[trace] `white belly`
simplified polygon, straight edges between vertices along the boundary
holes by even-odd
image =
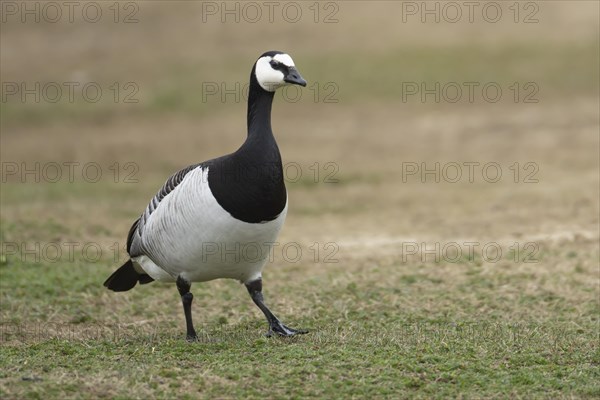
[[[247,223],[235,219],[219,205],[209,189],[207,174],[208,168],[199,168],[189,172],[178,186],[163,199],[147,220],[142,232],[142,243],[148,255],[132,258],[153,279],[161,281],[175,281],[179,275],[191,282],[198,282],[221,278],[230,278],[247,282],[260,278],[262,269],[271,254],[273,245],[284,222],[287,212],[287,203],[281,214],[274,220],[263,223]]]

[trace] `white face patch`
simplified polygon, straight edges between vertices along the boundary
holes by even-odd
[[[278,54],[274,56],[273,59],[284,64],[285,65],[289,67],[293,67],[295,66],[294,62],[291,57],[287,54]]]
[[[284,74],[280,71],[273,69],[270,63],[273,60],[281,63],[289,67],[295,66],[295,65],[291,57],[287,54],[278,54],[273,57],[268,56],[262,57],[257,61],[255,72],[257,80],[261,87],[266,91],[273,92],[279,87],[289,84],[283,80],[285,78]]]

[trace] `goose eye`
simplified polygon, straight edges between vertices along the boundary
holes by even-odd
[[[270,63],[271,67],[276,68],[276,67],[279,63],[277,61],[273,60],[271,60]]]

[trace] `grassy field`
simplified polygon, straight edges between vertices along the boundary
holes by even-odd
[[[111,3],[99,3],[104,17],[92,24],[75,12],[73,21],[24,21],[4,9],[0,36],[2,96],[0,151],[2,166],[0,221],[0,395],[3,399],[48,398],[593,398],[600,396],[599,75],[599,3],[584,1],[520,2],[517,17],[511,2],[501,2],[503,17],[494,24],[474,13],[475,20],[436,21],[407,13],[407,2],[323,2],[316,16],[313,2],[298,2],[303,17],[291,24],[279,11],[254,23],[240,2],[240,22],[219,13],[220,2],[158,2],[120,3],[117,17]],[[272,260],[263,273],[266,302],[287,325],[310,330],[310,334],[287,339],[263,337],[268,326],[240,283],[222,280],[192,285],[194,318],[200,341],[187,343],[179,295],[174,285],[152,283],[125,293],[108,292],[101,284],[127,258],[124,249],[128,228],[167,177],[182,167],[235,150],[245,137],[246,105],[242,90],[257,55],[272,48],[289,51],[309,85],[300,92],[277,93],[272,123],[285,163],[290,211]],[[89,101],[79,89],[91,81],[103,91],[97,102]],[[53,87],[77,83],[72,102],[65,93],[52,103]],[[22,94],[21,83],[34,92]],[[423,95],[422,84],[434,94]],[[128,15],[138,22],[123,23]]]

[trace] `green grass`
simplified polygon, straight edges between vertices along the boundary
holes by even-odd
[[[569,393],[583,397],[600,395],[597,369],[598,357],[585,341],[591,332],[545,326],[461,325],[440,323],[405,323],[383,327],[358,324],[327,328],[298,339],[268,339],[260,337],[255,326],[246,331],[213,329],[197,343],[188,343],[178,338],[138,334],[113,340],[90,340],[74,341],[55,339],[28,346],[26,357],[18,346],[3,352],[2,361],[10,366],[0,377],[13,381],[11,393],[21,393],[33,398],[52,396],[77,396],[86,389],[99,397],[154,396],[158,398],[171,398],[174,393],[185,393],[189,396],[262,398],[267,397],[392,397],[397,395],[442,398],[470,392],[482,397],[499,396],[509,384],[512,392],[522,397],[538,396],[555,397]],[[116,390],[109,382],[130,384],[128,391]],[[64,375],[72,376],[75,369],[79,378],[65,380]],[[54,385],[55,381],[66,383],[61,387]]]
[[[520,398],[598,397],[599,393],[598,303],[594,299],[593,285],[575,295],[570,291],[582,286],[578,272],[564,274],[569,279],[563,288],[552,288],[563,278],[554,275],[563,269],[559,260],[577,262],[588,274],[598,256],[575,256],[587,248],[572,245],[539,265],[511,264],[506,268],[496,265],[422,263],[415,274],[408,264],[374,264],[368,260],[322,265],[318,269],[302,266],[314,273],[311,277],[291,264],[266,269],[265,293],[268,301],[287,324],[312,330],[308,335],[291,338],[265,338],[266,323],[241,286],[234,281],[218,281],[194,285],[194,314],[200,341],[188,344],[183,337],[183,318],[175,286],[153,283],[124,294],[108,293],[100,284],[115,266],[108,254],[94,265],[79,258],[70,263],[39,263],[10,255],[0,266],[1,310],[0,394],[5,398],[152,397],[156,398],[237,397],[253,398],[354,397],[395,397],[440,398],[470,396],[486,398],[504,396],[507,391]],[[45,224],[44,231],[62,231],[51,224]],[[529,283],[536,282],[541,287],[530,292]]]

